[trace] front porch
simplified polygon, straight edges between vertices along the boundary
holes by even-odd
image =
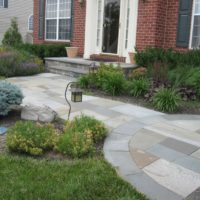
[[[53,73],[70,76],[73,77],[78,77],[82,75],[87,74],[94,68],[98,68],[102,62],[84,59],[85,58],[78,58],[58,57],[54,57],[52,58],[45,58],[45,64],[48,71]],[[126,76],[131,70],[132,70],[138,66],[134,64],[121,63],[117,62],[103,62],[106,64],[113,64],[113,66],[120,67],[122,68]]]

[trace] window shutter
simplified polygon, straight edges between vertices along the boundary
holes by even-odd
[[[68,39],[72,40],[73,39],[73,35],[74,23],[74,1],[72,0],[71,3],[71,25],[70,38]]]
[[[192,4],[192,0],[179,0],[179,19],[178,23],[177,38],[177,47],[187,47],[189,46],[190,30],[191,18]]]
[[[8,0],[4,0],[4,8],[8,8]]]
[[[44,39],[44,27],[45,13],[45,0],[39,0],[39,39]]]

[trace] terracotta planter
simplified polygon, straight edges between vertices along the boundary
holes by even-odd
[[[77,57],[79,48],[77,47],[66,47],[67,56],[70,58],[74,58]]]
[[[136,64],[135,59],[135,53],[131,52],[129,52],[130,63],[132,64]]]

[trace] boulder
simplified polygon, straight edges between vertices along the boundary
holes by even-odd
[[[50,108],[46,106],[42,107],[33,105],[27,105],[23,107],[21,111],[21,119],[25,120],[29,120],[36,121],[45,122],[49,123],[55,120],[56,116],[56,112],[54,111]]]

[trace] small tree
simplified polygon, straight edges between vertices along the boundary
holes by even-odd
[[[11,25],[4,35],[4,37],[2,41],[2,44],[8,46],[15,46],[22,43],[22,37],[20,33],[19,32],[17,20],[18,19],[14,18],[11,21]]]

